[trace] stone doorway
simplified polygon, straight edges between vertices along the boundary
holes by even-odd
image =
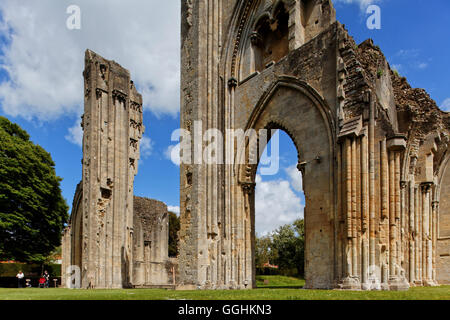
[[[304,220],[305,198],[303,190],[302,175],[298,167],[298,153],[294,143],[287,133],[282,130],[276,130],[264,152],[263,157],[258,166],[255,180],[256,184],[254,197],[255,205],[255,259],[256,275],[266,275],[277,274],[304,277],[304,240],[304,228],[300,228],[301,237],[294,226],[297,221],[302,220],[302,227]],[[292,240],[287,242],[286,234],[293,231],[294,236],[298,241]],[[288,265],[286,257],[290,261]]]
[[[253,129],[257,131],[263,129],[284,131],[292,140],[296,148],[298,156],[297,168],[301,171],[303,179],[303,188],[305,195],[305,247],[305,276],[307,288],[333,288],[334,268],[335,263],[334,244],[336,235],[334,222],[333,174],[333,140],[329,134],[332,125],[327,115],[327,106],[320,101],[307,86],[292,79],[279,79],[266,93],[266,97],[256,106],[246,129]],[[244,212],[237,212],[237,217],[242,217],[245,226],[247,217],[255,217],[255,193],[257,165],[239,165],[239,183],[242,187],[242,195],[245,203]],[[246,239],[254,239],[253,230],[247,229]],[[245,154],[261,154],[255,150],[250,150]],[[251,275],[254,287],[254,275]],[[255,252],[248,252],[252,257]]]

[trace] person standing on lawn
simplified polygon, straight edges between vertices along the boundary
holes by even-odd
[[[20,272],[16,275],[16,277],[18,280],[18,288],[23,288],[23,284],[24,278],[25,277],[23,272],[22,271],[18,271]]]
[[[45,286],[43,287],[48,288],[49,288],[49,282],[50,276],[47,270],[45,270],[44,273],[43,278],[44,276],[45,282]]]

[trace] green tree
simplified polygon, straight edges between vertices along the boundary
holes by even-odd
[[[266,236],[262,237],[256,237],[255,254],[255,263],[257,268],[261,268],[267,263],[272,263],[274,260],[274,253],[271,249],[272,245],[272,240],[270,236]]]
[[[61,234],[68,217],[68,207],[61,194],[60,183],[62,179],[56,176],[53,160],[50,155],[41,147],[32,143],[28,134],[17,125],[12,123],[4,117],[0,117],[0,260],[14,260],[24,262],[43,262],[52,251],[61,244]]]
[[[180,229],[180,220],[178,216],[174,213],[173,212],[169,212],[169,257],[177,257],[178,255],[178,233]]]
[[[297,220],[292,224],[283,226],[276,230],[272,235],[272,249],[276,254],[273,263],[279,266],[280,270],[283,272],[289,272],[294,269],[298,275],[304,275],[304,257],[305,243],[304,220]]]

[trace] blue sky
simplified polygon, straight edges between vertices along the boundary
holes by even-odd
[[[144,123],[147,129],[144,144],[144,153],[135,182],[135,195],[159,199],[176,208],[179,202],[179,169],[167,157],[172,132],[179,127],[179,1],[149,1],[65,0],[16,1],[2,0],[0,4],[0,115],[5,116],[29,132],[32,140],[50,152],[56,164],[56,173],[64,179],[61,185],[64,196],[70,206],[77,183],[81,180],[81,156],[79,118],[82,112],[82,76],[84,51],[87,47],[110,59],[114,59],[130,70],[133,78],[144,95],[145,105]],[[450,58],[450,31],[449,22],[450,2],[446,0],[385,0],[379,1],[335,0],[338,20],[344,24],[358,44],[370,37],[382,49],[391,65],[407,78],[412,86],[426,89],[438,105],[450,111]],[[295,148],[287,135],[280,134],[281,170],[273,177],[259,177],[257,188],[257,231],[262,234],[302,216],[304,200],[299,175],[295,170],[297,157]],[[372,2],[380,6],[382,22],[381,30],[369,30],[366,25],[365,9]],[[67,18],[66,8],[71,4],[80,5],[82,18],[81,30],[69,30],[64,26]],[[277,194],[285,195],[282,202],[277,199]],[[276,217],[272,216],[274,211],[281,213]]]

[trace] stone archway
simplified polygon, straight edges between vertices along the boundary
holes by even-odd
[[[439,175],[439,193],[432,205],[434,210],[439,212],[437,219],[438,221],[437,231],[436,258],[436,280],[441,284],[446,284],[450,283],[450,154],[447,154],[443,162],[441,171]]]
[[[195,138],[210,130],[218,131],[269,128],[282,129],[289,133],[299,152],[299,169],[304,171],[306,203],[306,235],[308,245],[306,275],[308,288],[336,288],[361,290],[406,290],[412,285],[435,285],[435,210],[430,209],[433,193],[439,186],[435,175],[442,163],[440,155],[448,148],[448,124],[446,116],[424,92],[412,89],[391,70],[380,49],[369,40],[357,45],[342,24],[338,23],[331,0],[304,1],[300,0],[236,0],[227,2],[187,1],[182,3],[182,18],[181,127],[195,135],[190,156],[193,160],[206,142]],[[180,247],[180,279],[184,286],[196,289],[250,289],[254,283],[254,210],[255,164],[201,164],[192,162],[181,164],[180,210],[181,214]],[[440,132],[427,143],[429,151],[421,147],[432,130]],[[290,16],[275,14],[280,8]],[[244,147],[237,159],[245,158]],[[199,131],[198,122],[203,124]]]
[[[279,129],[285,131],[291,138],[297,148],[298,158],[298,169],[302,172],[306,204],[305,213],[306,246],[305,259],[305,275],[307,288],[329,288],[333,286],[335,258],[335,227],[333,223],[335,209],[333,168],[334,164],[334,141],[331,134],[333,126],[332,120],[329,116],[329,109],[317,93],[305,83],[289,77],[282,77],[268,90],[255,108],[246,129],[253,129],[257,131],[264,129]],[[239,183],[243,188],[244,203],[254,204],[254,193],[249,186],[254,187],[257,165],[245,164],[238,164]],[[250,205],[245,208],[251,212],[237,212],[236,216],[244,220],[248,217],[254,217],[255,205]],[[248,234],[245,239],[254,239],[254,234]],[[254,149],[246,154],[253,154],[258,153]],[[247,231],[254,232],[254,228]],[[254,145],[262,147],[259,143]],[[256,222],[250,221],[251,225]]]

